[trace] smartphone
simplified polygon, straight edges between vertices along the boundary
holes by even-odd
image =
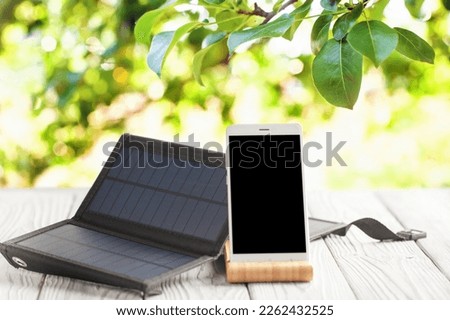
[[[228,126],[227,131],[227,147],[226,156],[228,203],[231,261],[309,261],[309,234],[305,195],[303,183],[302,142],[302,132],[300,124],[243,124]]]

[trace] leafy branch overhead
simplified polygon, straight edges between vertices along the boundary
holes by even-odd
[[[363,55],[371,60],[376,67],[382,63],[395,51],[411,59],[428,63],[434,63],[434,50],[427,42],[411,31],[396,27],[392,28],[381,21],[374,12],[383,11],[390,0],[369,1],[365,0],[274,0],[267,10],[253,0],[169,0],[161,2],[161,6],[144,14],[137,22],[134,30],[136,41],[149,45],[147,64],[159,77],[169,53],[184,36],[200,29],[204,35],[202,46],[193,57],[193,71],[195,79],[202,85],[202,74],[206,68],[228,61],[238,47],[245,43],[266,38],[283,37],[290,41],[304,19],[315,19],[311,33],[311,50],[315,56],[312,66],[312,72],[314,83],[319,93],[331,104],[351,109],[357,101],[361,85],[363,69]],[[175,30],[160,31],[162,17],[169,14],[177,14],[191,17],[190,21]],[[414,18],[423,18],[422,7],[424,0],[404,0],[406,7]],[[321,4],[322,10],[315,14],[309,14],[314,1]],[[201,20],[192,12],[200,12]],[[443,0],[444,6],[449,4]]]

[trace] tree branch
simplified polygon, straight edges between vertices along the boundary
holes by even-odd
[[[257,3],[254,3],[254,10],[252,11],[239,10],[237,13],[247,15],[254,15],[263,17],[267,17],[270,13],[266,11],[259,7]]]
[[[291,5],[299,1],[297,0],[288,0],[280,6],[278,10],[274,10],[270,12],[265,11],[265,10],[260,7],[259,7],[257,3],[254,3],[254,10],[252,11],[239,10],[237,13],[247,15],[253,15],[260,16],[264,18],[263,22],[260,24],[265,24],[269,22],[277,13],[282,11]]]
[[[275,11],[275,10],[267,14],[267,15],[262,23],[263,24],[265,24],[269,22],[277,13],[282,11],[291,5],[297,2],[299,0],[289,0],[282,5],[281,5],[279,9]]]

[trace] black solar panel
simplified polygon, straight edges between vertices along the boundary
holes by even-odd
[[[73,276],[89,280],[141,289],[153,281],[157,282],[171,274],[176,274],[188,266],[193,266],[218,254],[227,234],[227,216],[226,171],[221,153],[209,153],[199,149],[125,134],[119,141],[99,176],[75,215],[72,219],[12,240],[10,245],[23,258],[30,261],[28,268],[42,272]],[[210,155],[220,161],[215,165],[210,160]],[[53,259],[35,258],[36,253]]]
[[[19,242],[20,245],[31,248],[37,251],[79,263],[84,264],[119,274],[124,274],[142,280],[154,277],[190,262],[196,259],[193,257],[147,245],[131,241],[73,225],[64,225]]]
[[[165,165],[156,167],[147,161],[142,160],[147,157],[142,151],[135,148],[129,149],[125,148],[123,161],[125,165],[115,165],[108,173],[91,202],[88,208],[90,214],[106,215],[111,217],[186,235],[213,241],[217,238],[227,218],[226,185],[225,180],[226,170],[221,168],[213,168],[200,163],[191,161],[186,163],[185,167],[181,167],[174,161],[161,154],[152,154],[154,160]]]

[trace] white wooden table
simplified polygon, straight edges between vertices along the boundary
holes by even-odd
[[[418,241],[392,242],[380,242],[372,240],[353,227],[346,237],[331,236],[311,243],[311,261],[315,270],[314,280],[310,283],[286,283],[235,285],[228,284],[225,279],[223,261],[203,265],[162,284],[162,295],[143,297],[137,292],[51,275],[47,275],[12,268],[2,256],[0,262],[0,299],[215,299],[450,299],[450,189],[433,190],[348,191],[344,192],[315,192],[308,194],[310,214],[314,217],[346,222],[362,217],[374,217],[396,231],[408,228],[424,229],[429,237]],[[0,194],[0,242],[72,216],[86,193],[87,189],[41,189],[17,190],[1,189]]]

